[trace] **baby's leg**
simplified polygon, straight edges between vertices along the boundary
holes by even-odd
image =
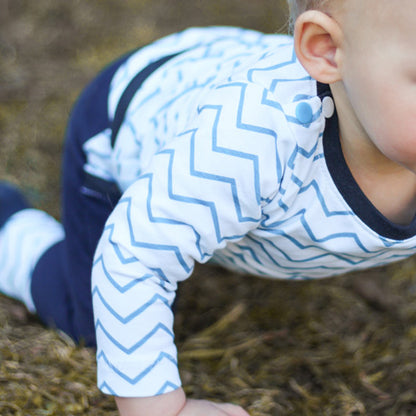
[[[126,56],[108,67],[94,79],[81,95],[72,112],[66,135],[63,161],[62,200],[63,209],[62,218],[65,231],[65,240],[45,254],[35,269],[32,282],[32,293],[36,309],[42,320],[63,330],[75,339],[91,346],[95,346],[95,331],[93,318],[91,292],[91,271],[94,252],[106,220],[120,197],[120,193],[114,182],[104,180],[87,174],[84,169],[86,158],[83,148],[84,142],[111,127],[107,111],[109,86],[114,73],[126,58]],[[61,295],[56,297],[56,291]]]
[[[121,194],[114,183],[90,177],[83,172],[86,158],[82,147],[86,140],[111,127],[107,112],[108,92],[111,79],[116,70],[126,58],[126,56],[108,67],[94,79],[81,95],[72,112],[67,130],[63,161],[62,200],[63,208],[62,217],[63,227],[47,214],[37,210],[27,209],[27,204],[16,190],[14,197],[9,196],[7,201],[0,201],[0,219],[5,225],[0,230],[0,291],[23,301],[30,310],[36,312],[45,324],[62,330],[77,341],[82,341],[91,346],[95,346],[95,334],[92,311],[90,274],[95,248],[106,220]],[[27,264],[20,274],[21,264]],[[1,281],[9,282],[2,286]]]

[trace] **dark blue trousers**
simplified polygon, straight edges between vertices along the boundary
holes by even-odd
[[[91,270],[94,252],[106,220],[120,197],[120,193],[114,183],[90,177],[83,170],[86,158],[82,148],[85,141],[107,128],[111,127],[107,109],[109,86],[115,71],[129,56],[125,56],[109,66],[94,79],[83,92],[74,107],[67,127],[63,159],[62,186],[62,220],[65,232],[65,239],[52,247],[42,256],[33,273],[31,290],[38,315],[46,325],[62,330],[75,340],[89,346],[96,346],[91,294]]]

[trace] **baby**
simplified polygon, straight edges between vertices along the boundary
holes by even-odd
[[[98,386],[103,392],[114,395],[121,415],[244,416],[247,412],[235,405],[187,399],[181,386],[174,342],[172,305],[178,283],[191,275],[195,262],[213,262],[238,271],[272,278],[307,279],[324,277],[392,262],[414,254],[416,245],[416,98],[415,1],[403,0],[398,8],[389,0],[292,0],[291,7],[294,37],[223,27],[188,30],[160,40],[112,63],[85,89],[73,111],[67,132],[63,177],[63,227],[45,213],[31,209],[18,191],[6,184],[0,185],[0,290],[21,300],[47,324],[60,328],[75,339],[97,348]]]

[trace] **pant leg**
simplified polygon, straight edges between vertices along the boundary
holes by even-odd
[[[31,287],[32,295],[37,313],[46,324],[61,329],[77,341],[81,341],[90,346],[95,346],[95,333],[93,319],[91,291],[91,269],[94,252],[106,220],[120,197],[120,193],[114,183],[88,176],[83,169],[86,159],[82,146],[88,139],[110,127],[107,109],[109,86],[116,69],[128,58],[125,56],[108,67],[84,90],[74,108],[71,115],[66,134],[63,162],[62,197],[62,217],[65,234],[65,239],[48,250],[38,262],[33,274]]]

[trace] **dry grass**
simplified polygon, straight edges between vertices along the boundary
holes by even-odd
[[[235,401],[247,408],[252,416],[281,415],[416,415],[416,297],[415,260],[409,261],[386,268],[319,282],[297,283],[269,281],[232,275],[220,269],[199,266],[194,277],[182,285],[178,305],[176,328],[183,382],[190,396]],[[278,0],[200,0],[195,2],[164,0],[36,0],[0,0],[0,176],[23,186],[37,205],[59,217],[59,173],[63,131],[70,106],[83,86],[105,63],[123,53],[160,36],[190,25],[235,24],[271,31],[282,27],[285,19]],[[0,415],[116,415],[113,401],[99,393],[95,386],[95,361],[93,351],[75,346],[66,337],[44,328],[17,303],[2,297],[0,301]]]
[[[177,340],[183,381],[190,396],[233,401],[245,406],[252,416],[283,415],[416,415],[416,393],[414,380],[416,372],[416,289],[414,275],[415,263],[410,260],[401,264],[373,271],[323,281],[303,283],[277,282],[232,275],[217,268],[199,267],[194,277],[182,285],[179,297],[176,325]],[[0,415],[116,415],[112,400],[100,394],[95,387],[95,364],[93,350],[74,346],[66,337],[44,328],[16,302],[2,298],[0,304]],[[360,285],[364,278],[370,287]]]

